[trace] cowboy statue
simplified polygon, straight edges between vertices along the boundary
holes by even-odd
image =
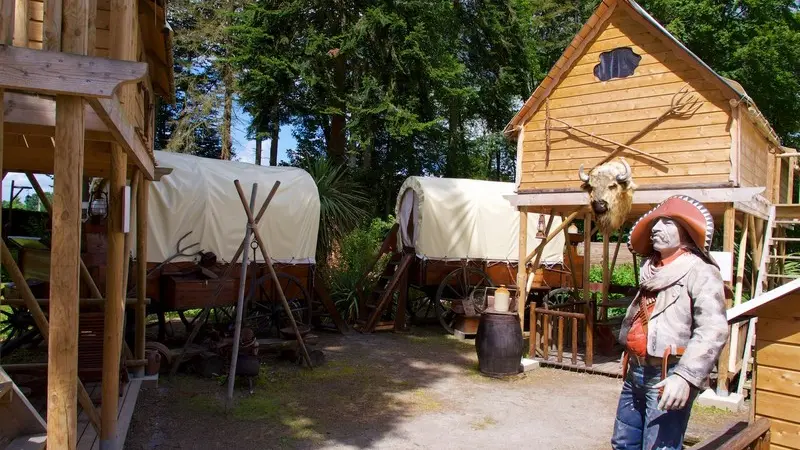
[[[624,382],[620,396],[612,439],[612,447],[617,450],[681,449],[692,405],[698,391],[706,381],[728,336],[723,283],[719,270],[709,253],[713,232],[713,220],[707,209],[694,199],[684,196],[675,196],[666,200],[640,218],[632,228],[629,240],[630,251],[643,257],[638,293],[632,302],[622,323],[619,338],[625,349],[623,357]]]

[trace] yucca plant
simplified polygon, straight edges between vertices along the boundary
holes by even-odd
[[[307,171],[316,182],[320,201],[320,219],[317,249],[318,260],[322,262],[326,261],[335,243],[340,240],[343,236],[363,223],[368,218],[368,213],[365,208],[368,202],[368,198],[363,187],[349,176],[345,165],[336,165],[326,158],[322,157],[306,157],[300,161],[300,167]]]

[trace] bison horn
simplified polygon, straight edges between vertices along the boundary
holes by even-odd
[[[589,176],[585,174],[584,170],[584,166],[585,165],[581,164],[579,170],[579,177],[581,181],[585,183],[589,182]]]
[[[617,181],[621,183],[624,183],[630,181],[631,175],[631,169],[628,163],[623,159],[620,160],[625,169],[625,172],[616,176]]]

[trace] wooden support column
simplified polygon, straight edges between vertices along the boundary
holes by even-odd
[[[127,175],[127,153],[119,143],[111,146],[111,175],[109,179],[108,220],[108,248],[106,292],[107,305],[105,311],[101,423],[100,450],[118,448],[117,423],[117,416],[119,397],[120,365],[123,336],[125,285],[127,257],[125,253],[126,240],[123,231],[123,197]],[[135,37],[137,8],[134,0],[110,0],[110,57],[119,60],[132,60],[136,59],[135,48]],[[136,86],[122,86],[118,94],[125,108],[131,100],[130,93]]]
[[[126,182],[127,156],[120,146],[113,146],[111,154],[111,176],[109,185],[108,218],[108,245],[106,295],[107,303],[105,311],[101,419],[101,448],[115,448],[116,444],[118,399],[119,395],[120,354],[122,342],[122,328],[124,307],[123,300],[124,255],[125,239],[122,222],[123,210],[123,194]]]
[[[584,216],[584,259],[583,282],[583,298],[587,303],[585,309],[585,313],[587,318],[586,323],[586,331],[585,342],[586,346],[585,355],[585,362],[587,366],[591,365],[593,357],[593,328],[594,324],[593,315],[595,310],[592,306],[593,299],[591,294],[589,278],[589,274],[591,265],[591,245],[592,215],[588,211]]]
[[[29,12],[29,0],[15,0],[14,25],[13,45],[19,47],[27,47],[29,41],[28,34]]]
[[[731,336],[728,340],[723,348],[717,365],[718,373],[717,395],[726,396],[730,393],[728,389],[729,383],[729,363],[731,348],[730,342]],[[735,210],[732,204],[726,206],[723,221],[723,251],[733,253],[735,245]],[[726,310],[732,306],[733,299],[726,297]],[[734,273],[730,273],[725,275],[730,278]]]
[[[50,308],[50,329],[48,359],[48,446],[52,448],[74,448],[77,443],[77,403],[76,399],[78,342],[80,233],[82,173],[84,145],[84,107],[82,98],[58,96],[56,100],[56,113],[53,214],[52,224]]]
[[[787,194],[786,203],[790,204],[794,204],[793,198],[794,196],[794,170],[796,162],[794,157],[790,157],[788,160],[788,173],[787,190]]]
[[[146,298],[147,272],[147,233],[149,194],[149,189],[150,181],[145,178],[143,174],[139,172],[139,187],[136,199],[137,203],[136,209],[137,225],[136,231],[137,237],[137,247],[136,251],[137,265],[137,278],[136,282],[137,290],[135,350],[134,354],[136,359],[145,359]]]
[[[522,330],[524,331],[524,310],[527,290],[526,289],[527,275],[526,266],[528,226],[528,213],[526,207],[519,207],[519,214],[518,259],[517,282],[517,309]],[[532,337],[535,333],[535,328],[530,330]]]
[[[50,289],[48,365],[47,444],[49,448],[74,448],[77,444],[77,358],[78,350],[79,278],[81,195],[83,174],[85,115],[84,100],[80,97],[56,95],[56,106],[54,153],[54,181]],[[46,0],[44,34],[46,49],[86,56],[88,48],[88,0]]]

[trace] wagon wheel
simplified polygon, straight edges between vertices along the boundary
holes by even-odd
[[[413,287],[409,287],[406,309],[409,322],[413,324],[423,323],[423,322],[436,316],[436,308],[430,296],[424,291]]]
[[[6,356],[15,350],[27,344],[33,343],[37,341],[41,341],[41,335],[29,310],[25,308],[11,306],[7,306],[0,310],[0,337],[4,338],[0,346],[0,355]]]
[[[485,289],[493,286],[491,280],[487,274],[481,270],[471,267],[467,268],[457,268],[444,277],[437,290],[434,304],[439,321],[448,333],[453,334],[453,327],[458,314],[454,310],[454,302],[460,302],[471,299],[474,303],[475,310],[478,314],[484,310]]]
[[[273,328],[277,330],[288,325],[288,319],[281,303],[280,296],[273,283],[270,275],[265,275],[255,281],[255,286],[249,289],[244,323],[258,334],[269,334]],[[277,278],[292,312],[292,315],[299,326],[304,325],[310,326],[312,314],[311,299],[303,285],[298,278],[288,274],[279,272]]]
[[[570,288],[557,288],[549,291],[543,298],[543,304],[545,308],[550,308],[577,300],[574,289]]]

